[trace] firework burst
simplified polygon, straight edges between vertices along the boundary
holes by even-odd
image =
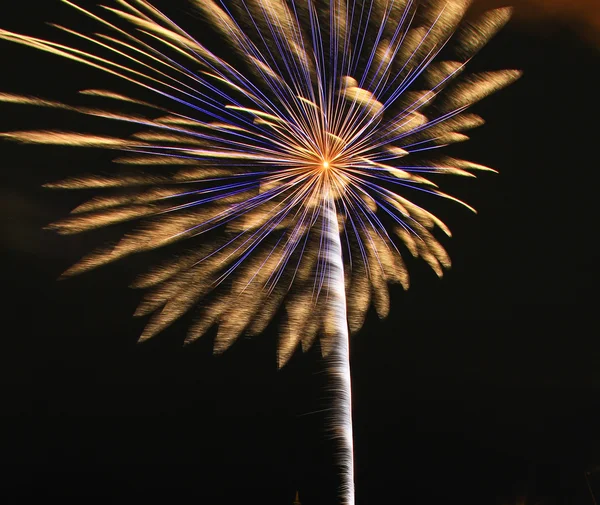
[[[123,151],[110,175],[82,175],[47,185],[56,189],[98,189],[101,193],[50,227],[66,235],[124,222],[139,222],[118,243],[94,252],[69,269],[64,275],[78,274],[129,255],[181,242],[181,253],[138,279],[134,286],[147,289],[135,315],[150,317],[140,340],[154,336],[189,311],[199,310],[185,341],[194,341],[216,324],[215,352],[224,352],[242,333],[261,334],[280,307],[286,310],[278,347],[278,365],[283,366],[299,346],[306,350],[318,339],[329,364],[336,405],[331,428],[340,441],[343,503],[353,503],[352,437],[348,331],[358,332],[372,303],[381,318],[389,311],[388,283],[410,284],[402,253],[423,258],[440,277],[451,261],[434,234],[436,228],[451,235],[443,221],[410,200],[417,191],[466,204],[440,191],[431,174],[471,176],[476,172],[492,170],[481,165],[439,154],[439,148],[469,138],[463,133],[484,123],[466,108],[519,77],[519,71],[507,70],[462,76],[465,65],[509,18],[509,9],[490,11],[477,20],[464,20],[467,0],[334,0],[319,2],[312,0],[191,0],[191,4],[227,46],[227,51],[206,46],[145,0],[118,0],[92,11],[68,0],[62,2],[97,22],[102,31],[91,35],[57,25],[82,43],[67,45],[1,30],[0,37],[91,66],[159,95],[152,103],[114,91],[90,89],[81,92],[100,105],[74,106],[34,97],[2,93],[0,101],[54,108],[139,126],[139,132],[129,138],[60,131],[2,132],[3,137],[26,143],[93,147]],[[136,113],[123,113],[122,104]]]

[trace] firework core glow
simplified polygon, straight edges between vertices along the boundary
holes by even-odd
[[[382,319],[389,314],[389,283],[410,286],[404,257],[421,257],[440,278],[451,262],[438,236],[451,234],[444,221],[422,207],[421,200],[440,198],[474,209],[438,188],[446,175],[472,177],[491,168],[446,154],[448,145],[468,140],[467,132],[484,124],[482,118],[466,109],[521,76],[515,69],[466,74],[465,67],[508,20],[512,10],[502,7],[472,18],[467,0],[188,0],[198,15],[185,27],[145,0],[106,0],[106,5],[85,8],[74,0],[56,0],[97,24],[95,33],[79,32],[76,27],[53,25],[73,42],[61,43],[0,29],[1,39],[65,58],[113,77],[115,89],[82,89],[76,105],[0,91],[4,107],[36,106],[87,117],[100,124],[122,123],[138,130],[130,137],[61,130],[0,131],[0,138],[22,143],[98,148],[121,153],[101,176],[80,171],[71,177],[46,184],[49,188],[98,191],[95,196],[49,227],[64,235],[130,222],[129,230],[119,241],[92,252],[66,271],[65,276],[79,274],[134,254],[165,247],[164,261],[136,280],[133,287],[146,290],[135,315],[148,318],[140,341],[152,338],[181,317],[192,315],[185,343],[192,343],[216,325],[215,353],[222,353],[242,335],[260,335],[277,314],[282,313],[277,352],[277,365],[282,368],[299,348],[305,351],[318,343],[329,374],[334,401],[329,429],[339,444],[342,504],[354,504],[349,335],[360,330],[371,305]],[[205,42],[218,40],[221,45],[210,49],[198,38],[208,26],[212,32]]]

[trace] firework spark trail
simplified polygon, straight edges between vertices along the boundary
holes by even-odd
[[[55,25],[78,43],[62,44],[0,29],[0,38],[59,56],[110,74],[130,88],[142,88],[158,97],[154,102],[110,90],[86,89],[80,93],[95,105],[74,106],[34,97],[0,92],[0,102],[55,109],[135,126],[142,129],[129,138],[64,131],[8,131],[0,136],[23,143],[92,147],[125,152],[116,161],[118,168],[108,175],[79,175],[47,185],[52,188],[106,190],[73,210],[70,216],[50,226],[65,235],[136,220],[141,223],[116,243],[89,254],[63,274],[72,276],[134,254],[185,241],[177,257],[141,276],[132,287],[147,289],[135,315],[149,318],[140,340],[149,339],[189,312],[199,310],[184,342],[191,343],[217,324],[214,352],[224,352],[241,334],[260,335],[282,306],[285,314],[278,345],[277,365],[283,366],[300,346],[305,352],[319,339],[335,395],[330,431],[338,443],[343,504],[354,504],[350,378],[348,334],[359,331],[371,304],[381,318],[389,312],[388,283],[409,284],[403,253],[422,258],[441,277],[451,260],[435,235],[437,229],[449,236],[451,231],[441,220],[410,200],[410,193],[420,192],[473,207],[441,191],[430,175],[471,176],[491,168],[437,153],[439,148],[469,139],[464,133],[483,124],[481,117],[466,111],[468,107],[519,78],[519,71],[505,70],[463,76],[466,64],[509,19],[510,9],[492,10],[473,20],[465,18],[469,0],[326,0],[189,0],[237,58],[233,66],[145,0],[117,0],[93,13],[70,0],[61,1],[106,30],[91,35]]]
[[[333,405],[329,419],[332,436],[337,443],[338,459],[341,479],[340,494],[343,505],[354,505],[354,464],[350,360],[349,337],[347,318],[345,288],[344,267],[337,215],[333,198],[328,193],[323,200],[323,215],[327,272],[327,297],[326,302],[328,315],[325,339],[325,348],[331,349],[327,357],[327,363],[329,378],[329,387],[333,394]]]

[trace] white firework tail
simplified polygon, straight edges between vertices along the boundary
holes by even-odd
[[[331,433],[337,445],[339,470],[342,481],[340,491],[342,504],[347,505],[354,505],[354,463],[351,384],[349,338],[346,305],[344,267],[337,215],[333,198],[327,195],[323,203],[323,215],[325,242],[327,289],[326,301],[327,309],[327,332],[322,343],[327,352],[327,364],[330,388],[333,394],[333,405],[329,419]]]

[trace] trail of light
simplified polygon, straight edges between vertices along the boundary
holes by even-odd
[[[354,505],[354,463],[352,413],[349,337],[347,321],[344,272],[341,244],[338,230],[339,226],[333,198],[327,194],[323,203],[323,213],[325,228],[324,232],[328,249],[327,262],[329,275],[327,279],[328,292],[327,307],[332,319],[331,323],[333,335],[329,337],[335,341],[331,343],[331,352],[326,358],[334,406],[329,419],[330,429],[333,439],[338,442],[338,461],[342,480],[340,493],[343,505]]]

